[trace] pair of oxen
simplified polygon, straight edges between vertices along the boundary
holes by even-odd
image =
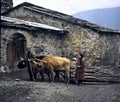
[[[33,58],[28,58],[27,60],[21,59],[22,60],[18,63],[17,67],[21,69],[24,68],[28,67],[26,68],[28,68],[28,72],[31,78],[32,77],[31,81],[32,80],[35,80],[33,81],[37,80],[37,73],[41,73],[40,74],[43,80],[44,78],[44,73],[47,73],[49,78],[49,81],[53,81],[57,79],[59,82],[59,73],[63,72],[65,83],[69,83],[70,79],[70,72],[71,64],[71,60],[65,57],[55,56],[47,56],[39,60],[37,60]]]

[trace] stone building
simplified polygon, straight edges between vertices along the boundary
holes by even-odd
[[[13,6],[13,1],[11,0],[1,0],[1,13],[2,13],[12,8]]]
[[[34,50],[35,48],[36,53],[48,55],[53,55],[66,56],[68,57],[72,55],[77,52],[81,52],[85,54],[87,67],[88,66],[101,66],[105,65],[106,66],[110,65],[114,66],[118,65],[119,61],[120,49],[120,31],[114,30],[98,25],[88,22],[84,20],[78,19],[68,15],[55,11],[44,8],[25,2],[21,4],[3,13],[2,12],[1,21],[2,26],[1,29],[1,61],[2,61],[1,65],[4,66],[11,68],[9,69],[14,69],[20,57],[20,56],[25,57],[25,53],[26,49],[27,46],[31,46]]]

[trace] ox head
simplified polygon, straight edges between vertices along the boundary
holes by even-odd
[[[46,64],[47,64],[47,61],[39,60],[39,62],[36,62],[38,68],[43,69],[44,69]],[[35,61],[34,60],[34,62],[35,62]]]

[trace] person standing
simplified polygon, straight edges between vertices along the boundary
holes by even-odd
[[[28,47],[27,50],[26,54],[27,60],[26,58],[27,62],[27,70],[29,75],[30,81],[34,81],[35,79],[33,75],[33,73],[29,59],[34,58],[34,54],[31,47]]]
[[[85,64],[84,55],[80,53],[79,53],[76,55],[77,59],[76,65],[75,78],[76,84],[78,85],[82,84],[85,77],[84,72],[85,74]]]

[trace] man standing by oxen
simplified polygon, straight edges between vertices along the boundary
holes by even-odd
[[[27,64],[27,68],[30,80],[32,81],[36,81],[35,80],[33,73],[32,67],[30,62],[29,59],[34,58],[34,52],[33,52],[31,47],[28,47],[26,53],[26,58]]]
[[[22,69],[27,67],[27,69],[29,76],[29,77],[32,82],[34,79],[33,72],[31,67],[32,67],[30,62],[29,59],[34,58],[34,54],[32,50],[31,52],[31,47],[28,47],[26,51],[26,59],[23,59],[21,56],[20,61],[17,66],[19,69]]]

